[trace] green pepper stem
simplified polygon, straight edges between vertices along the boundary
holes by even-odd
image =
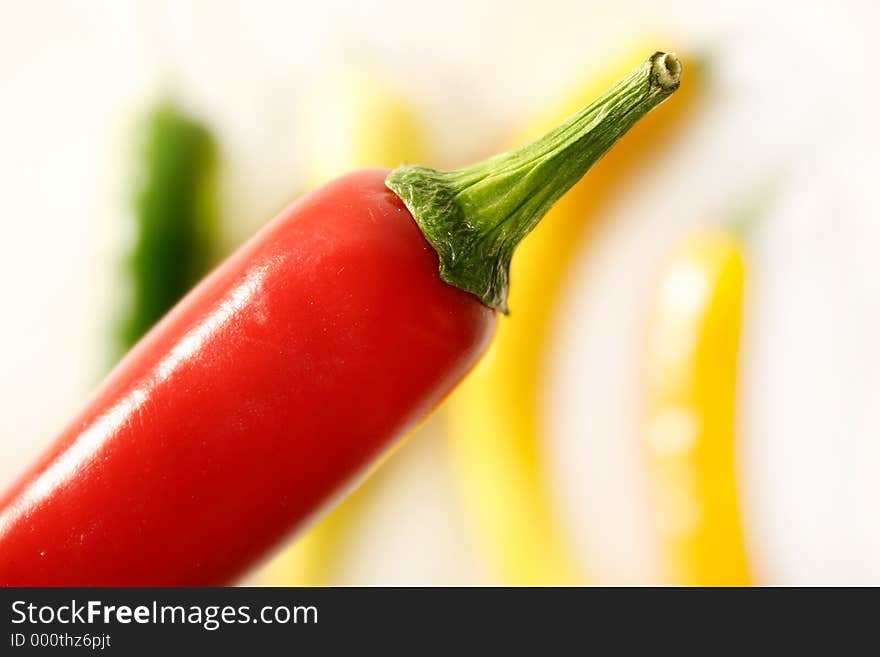
[[[488,306],[506,314],[510,259],[515,248],[562,195],[567,191],[631,128],[648,112],[672,94],[679,86],[682,68],[676,55],[657,52],[594,102],[548,133],[532,142],[475,164],[453,171],[441,171],[421,166],[401,165],[387,176],[386,185],[400,197],[439,256],[440,276],[444,281],[476,295]]]

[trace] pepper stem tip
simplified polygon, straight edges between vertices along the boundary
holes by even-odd
[[[667,90],[675,90],[679,85],[682,72],[682,66],[681,62],[675,53],[667,53],[657,52],[653,58],[653,71],[656,80],[662,89]]]

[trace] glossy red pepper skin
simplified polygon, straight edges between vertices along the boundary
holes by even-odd
[[[114,370],[83,411],[63,432],[47,456],[0,501],[0,585],[212,585],[232,582],[294,530],[299,529],[431,410],[472,367],[490,340],[496,315],[473,295],[440,281],[437,257],[399,198],[383,185],[388,170],[371,169],[350,174],[312,192],[286,209],[175,307]]]

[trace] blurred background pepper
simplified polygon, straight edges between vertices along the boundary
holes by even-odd
[[[647,413],[644,442],[648,472],[648,493],[668,583],[679,585],[742,586],[750,584],[738,496],[735,428],[738,361],[746,260],[742,238],[730,229],[705,229],[688,236],[673,252],[659,279],[647,347]]]
[[[131,210],[133,243],[125,262],[125,289],[119,306],[121,313],[115,324],[111,360],[112,365],[207,272],[217,257],[217,214],[215,193],[217,148],[213,137],[206,126],[186,113],[173,99],[167,97],[153,107],[137,126],[137,144]]]

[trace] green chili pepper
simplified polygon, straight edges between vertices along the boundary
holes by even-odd
[[[186,114],[174,103],[166,100],[153,109],[141,124],[137,156],[137,172],[132,200],[135,228],[133,247],[125,262],[127,302],[115,330],[115,356],[121,356],[148,330],[204,275],[214,262],[216,251],[217,218],[214,198],[217,151],[214,139],[206,127]]]

